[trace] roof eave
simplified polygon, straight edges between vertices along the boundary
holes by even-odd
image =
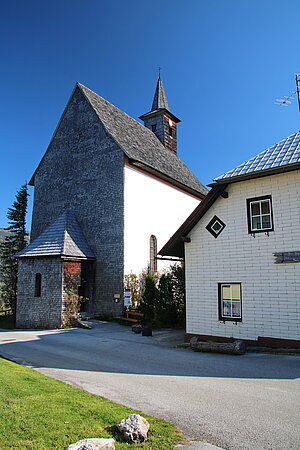
[[[291,171],[300,169],[300,163],[299,162],[295,163],[282,166],[276,167],[259,171],[256,171],[232,177],[217,179],[214,180],[214,183],[209,184],[208,187],[213,187],[218,184],[218,185],[226,183],[232,183],[251,179],[263,177]]]
[[[182,183],[149,166],[145,164],[138,160],[135,160],[131,158],[128,158],[129,163],[133,166],[139,168],[143,169],[144,171],[156,176],[161,179],[189,193],[198,198],[203,199],[208,194],[205,194]]]
[[[65,258],[69,259],[70,258],[84,260],[94,260],[97,258],[90,256],[71,255],[63,254],[47,254],[41,255],[43,254],[35,255],[26,254],[24,255],[16,255],[16,258],[30,259],[35,258],[41,259],[44,258],[46,259],[51,258],[63,259]]]
[[[203,200],[190,215],[158,253],[159,255],[164,256],[176,256],[181,258],[184,257],[184,245],[185,239],[190,232],[203,216],[209,209],[214,203],[221,194],[226,190],[227,184],[225,183],[223,184],[215,184],[212,189],[205,197]]]
[[[155,116],[162,113],[160,112],[162,112],[171,118],[174,122],[178,123],[182,121],[181,120],[165,108],[159,108],[159,109],[152,111],[150,111],[140,116],[139,115],[139,119],[144,120],[153,116]]]

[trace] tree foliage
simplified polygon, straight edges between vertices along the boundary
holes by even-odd
[[[130,289],[132,307],[135,308],[139,305],[141,298],[141,281],[139,277],[135,274],[131,273],[129,274],[125,274],[124,279],[124,289]]]
[[[168,271],[161,275],[159,282],[156,276],[152,274],[149,269],[146,275],[144,289],[139,307],[139,310],[144,313],[144,319],[146,323],[150,323],[156,327],[169,327],[184,326],[185,322],[185,292],[184,269],[183,264],[173,264]]]
[[[17,273],[18,269],[17,262],[15,255],[25,247],[27,243],[26,238],[26,218],[28,195],[27,184],[24,184],[16,194],[16,199],[11,208],[8,209],[7,215],[9,226],[6,228],[10,233],[0,245],[0,262],[1,278],[3,283],[2,290],[2,300],[15,312],[16,299],[17,293]]]
[[[158,291],[156,286],[157,282],[150,269],[148,269],[145,278],[144,287],[139,306],[139,311],[144,314],[144,320],[143,318],[144,323],[150,326],[155,326],[157,319],[157,303]]]

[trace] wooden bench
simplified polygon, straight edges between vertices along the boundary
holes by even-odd
[[[141,321],[145,314],[134,311],[124,311],[122,316],[116,318],[117,320],[127,322],[133,323],[137,323]]]
[[[9,309],[5,309],[7,310],[0,310],[0,315],[2,315],[6,316],[11,314],[11,310]]]

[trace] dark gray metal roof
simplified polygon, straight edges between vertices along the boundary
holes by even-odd
[[[204,196],[208,191],[206,188],[187,167],[174,152],[165,148],[153,132],[143,125],[98,95],[81,84],[77,84],[91,105],[107,131],[115,141],[119,145],[130,160],[135,161],[155,171],[157,175],[161,174],[168,177],[170,180],[174,180],[184,187],[188,188]]]
[[[277,168],[293,164],[300,163],[300,130],[284,139],[242,164],[218,177],[213,180],[215,181],[219,181],[243,175]]]
[[[86,240],[74,214],[69,211],[66,211],[60,216],[31,243],[23,250],[16,255],[18,257],[35,257],[60,256],[84,258],[93,258],[95,257]]]
[[[159,76],[157,83],[155,92],[151,111],[155,111],[159,109],[165,109],[169,111],[169,107],[167,99],[163,85],[161,78]]]

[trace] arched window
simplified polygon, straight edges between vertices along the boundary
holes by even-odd
[[[157,252],[157,239],[155,235],[151,235],[150,238],[150,268],[151,272],[157,272],[157,262],[156,258]]]
[[[40,273],[36,273],[35,278],[35,297],[40,297],[41,295],[41,275]]]

